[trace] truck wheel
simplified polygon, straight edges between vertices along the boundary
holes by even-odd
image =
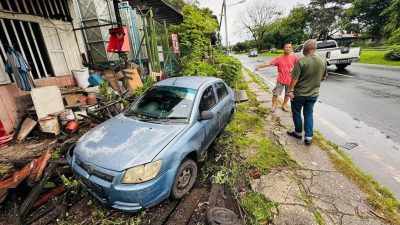
[[[171,192],[171,198],[176,199],[180,199],[187,193],[188,193],[193,186],[197,176],[197,167],[196,163],[192,160],[191,159],[187,159],[181,164],[175,177],[175,178]]]
[[[343,70],[350,64],[337,64],[336,66],[338,70]]]

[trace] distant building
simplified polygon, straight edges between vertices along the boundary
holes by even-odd
[[[351,44],[352,43],[359,38],[360,34],[354,33],[350,34],[338,34],[332,35],[327,38],[330,40],[335,40],[338,44],[340,46],[344,46],[349,47]]]

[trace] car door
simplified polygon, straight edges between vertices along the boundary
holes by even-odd
[[[212,142],[218,133],[218,127],[219,123],[217,114],[218,112],[216,107],[217,103],[217,98],[216,98],[214,90],[213,85],[208,85],[210,86],[206,87],[201,95],[201,97],[198,110],[200,115],[202,111],[209,111],[213,112],[214,115],[212,119],[199,121],[204,132],[205,134],[204,138],[202,141],[201,145],[201,149],[202,151],[208,148],[208,147]]]
[[[216,82],[214,85],[218,99],[218,102],[216,107],[217,111],[217,115],[219,122],[219,129],[221,129],[224,127],[228,120],[230,112],[229,105],[228,91],[225,84],[221,81],[222,82]]]

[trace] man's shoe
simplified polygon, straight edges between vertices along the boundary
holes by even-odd
[[[311,145],[312,143],[312,139],[309,139],[305,138],[304,141],[305,145]]]
[[[297,133],[294,131],[287,131],[287,134],[290,136],[294,137],[298,139],[302,139],[302,135]]]

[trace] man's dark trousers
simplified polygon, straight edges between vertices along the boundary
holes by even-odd
[[[291,104],[291,108],[293,116],[293,119],[295,127],[295,132],[298,133],[302,133],[303,128],[302,124],[301,111],[303,107],[304,125],[305,137],[310,138],[314,137],[313,136],[313,108],[315,103],[316,103],[318,96],[310,97],[312,96],[295,96],[292,101]]]

